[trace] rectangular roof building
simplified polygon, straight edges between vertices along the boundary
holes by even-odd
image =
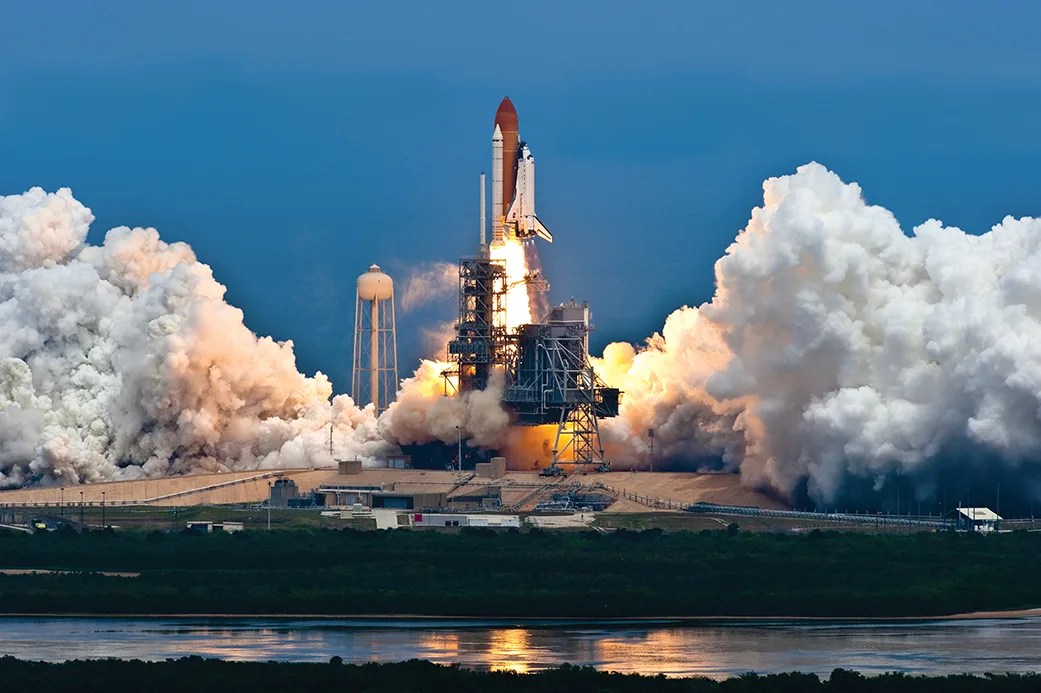
[[[1004,519],[988,508],[982,507],[963,508],[959,507],[957,511],[956,522],[957,520],[957,529],[965,531],[986,532],[998,531],[1000,521]]]

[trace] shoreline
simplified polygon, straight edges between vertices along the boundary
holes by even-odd
[[[1041,607],[1021,609],[989,610],[940,615],[888,616],[808,616],[786,615],[782,616],[728,615],[714,616],[710,615],[688,616],[664,615],[648,616],[587,617],[531,616],[465,616],[414,614],[297,614],[275,613],[98,613],[89,612],[27,613],[20,612],[0,613],[0,619],[13,618],[56,618],[137,619],[147,618],[228,620],[261,619],[332,621],[337,620],[372,621],[458,621],[479,623],[490,622],[504,622],[535,625],[602,624],[628,623],[697,624],[731,624],[757,622],[775,623],[804,622],[882,623],[887,622],[935,622],[965,620],[1014,619],[1041,617]]]

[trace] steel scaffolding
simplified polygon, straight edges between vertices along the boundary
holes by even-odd
[[[507,285],[505,268],[501,262],[482,257],[461,259],[459,274],[459,317],[456,329],[456,337],[448,345],[449,358],[455,364],[454,369],[445,373],[447,388],[448,375],[458,376],[458,393],[486,389],[493,365],[505,366],[511,357],[511,342],[506,331],[506,301]]]
[[[604,454],[600,439],[598,418],[617,416],[620,391],[605,386],[596,376],[588,357],[589,310],[587,304],[578,304],[573,301],[553,308],[543,323],[520,326],[516,336],[516,359],[507,372],[508,380],[503,401],[516,414],[519,423],[529,425],[558,424],[553,453],[553,463],[586,464],[603,462]]]

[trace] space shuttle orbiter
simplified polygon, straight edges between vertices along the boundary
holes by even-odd
[[[492,142],[492,244],[504,242],[508,236],[522,240],[537,236],[549,242],[553,241],[552,234],[537,216],[535,209],[535,162],[528,146],[519,140],[519,123],[516,111],[509,98],[505,97],[500,104],[496,114]]]
[[[507,230],[517,238],[524,239],[537,235],[551,244],[553,236],[538,218],[535,212],[535,163],[527,144],[521,143],[520,150],[516,163],[516,183],[513,201],[506,214],[504,224]]]

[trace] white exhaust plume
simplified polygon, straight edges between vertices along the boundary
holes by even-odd
[[[624,389],[621,416],[601,423],[610,456],[620,466],[647,456],[646,431],[653,426],[658,459],[739,471],[747,484],[824,505],[867,489],[883,494],[896,481],[911,483],[922,498],[969,465],[982,477],[1014,477],[1021,491],[1041,478],[1041,220],[1008,218],[979,237],[930,219],[907,236],[889,211],[864,203],[860,189],[815,163],[764,183],[764,201],[716,266],[717,291],[709,304],[676,310],[644,347],[611,344],[595,365],[608,384]],[[0,199],[0,394],[0,486],[104,480],[218,469],[246,469],[328,463],[329,424],[333,423],[335,455],[372,457],[391,448],[387,442],[455,441],[460,433],[473,445],[518,447],[499,399],[503,381],[460,400],[443,396],[442,363],[424,362],[379,421],[344,397],[333,398],[327,378],[297,373],[291,344],[256,337],[244,326],[241,311],[223,302],[224,289],[185,244],[164,244],[154,229],[113,229],[98,248],[84,245],[91,214],[65,190],[50,194],[37,189]]]
[[[184,243],[164,244],[154,229],[111,229],[101,247],[84,245],[92,214],[65,189],[51,195],[36,187],[25,194],[0,197],[0,367],[0,487],[30,483],[72,483],[210,470],[303,466],[328,463],[329,425],[333,425],[335,454],[373,456],[387,447],[378,434],[372,412],[359,410],[346,396],[329,401],[332,386],[321,372],[310,379],[297,372],[291,343],[257,337],[244,326],[242,312],[224,302],[224,289]]]
[[[453,301],[458,294],[459,276],[458,265],[442,261],[437,261],[424,266],[412,272],[405,282],[400,301],[401,307],[404,312],[409,312],[433,301]]]
[[[490,448],[497,448],[510,425],[509,416],[501,403],[505,379],[501,372],[493,372],[486,389],[467,393],[462,397],[445,397],[445,381],[442,373],[452,365],[446,362],[423,360],[413,376],[403,381],[396,400],[380,417],[379,426],[385,437],[403,445],[436,441],[455,443],[461,434],[468,445]]]
[[[633,455],[644,455],[646,428],[656,427],[656,442],[667,460],[722,458],[724,467],[739,469],[746,482],[793,497],[805,492],[818,504],[828,504],[866,486],[879,490],[899,477],[914,483],[918,497],[928,497],[955,460],[972,457],[987,478],[1015,473],[1021,479],[1037,478],[1041,465],[1041,220],[1008,218],[979,237],[930,219],[906,236],[889,210],[864,203],[859,186],[846,183],[817,163],[764,183],[764,202],[716,266],[717,289],[712,301],[698,308],[683,307],[670,315],[662,332],[637,353],[628,345],[610,345],[598,366],[605,379],[625,390],[621,418],[604,423],[612,441]]]

